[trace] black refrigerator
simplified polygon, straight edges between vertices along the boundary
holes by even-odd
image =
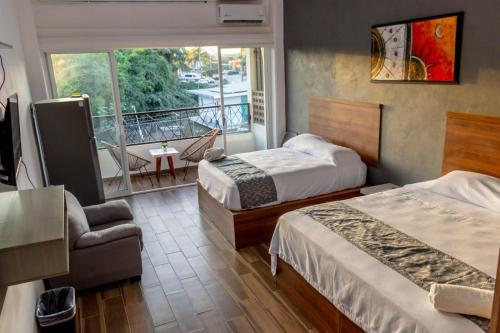
[[[105,200],[97,150],[96,140],[93,127],[89,100],[87,96],[75,98],[65,98],[41,101],[34,104],[32,108],[33,123],[40,159],[45,186],[52,185],[64,185],[66,189],[75,195],[83,206],[98,204]]]

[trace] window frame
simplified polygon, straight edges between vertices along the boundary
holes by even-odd
[[[114,99],[116,117],[120,133],[120,143],[122,156],[127,156],[127,147],[123,122],[123,114],[121,105],[116,62],[115,51],[121,49],[148,48],[154,49],[165,48],[173,48],[194,47],[191,45],[180,46],[167,44],[166,46],[141,47],[117,47],[109,49],[92,48],[77,50],[67,49],[61,48],[60,50],[56,49],[44,50],[43,55],[47,72],[47,81],[49,85],[49,93],[51,98],[58,98],[57,89],[51,55],[56,54],[77,54],[106,53],[110,64],[110,68],[112,83],[112,91]],[[273,69],[273,54],[275,47],[273,43],[265,43],[249,44],[241,43],[241,45],[237,44],[223,44],[215,45],[217,48],[217,58],[219,66],[219,77],[223,77],[221,64],[222,60],[221,53],[221,49],[236,48],[261,48],[263,51],[263,87],[265,92],[266,128],[266,141],[268,150],[273,147],[273,135],[275,130],[273,122],[274,118],[273,114],[275,111],[273,107],[273,84],[274,80]],[[116,192],[106,198],[110,199],[118,197],[127,196],[132,194],[132,190],[130,174],[128,167],[122,168],[127,186],[126,190]],[[219,85],[219,90],[221,97],[221,114],[224,118],[224,89],[223,85]],[[224,119],[222,135],[225,149],[227,150],[227,136],[226,123]],[[123,160],[121,165],[125,165]]]

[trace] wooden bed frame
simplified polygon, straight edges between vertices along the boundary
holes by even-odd
[[[477,172],[494,176],[500,178],[500,118],[496,117],[456,113],[449,112],[447,116],[446,134],[442,170],[443,175],[454,170],[461,170]],[[278,258],[278,273],[275,279],[278,288],[296,305],[303,315],[315,325],[319,332],[340,333],[360,333],[364,331],[348,318],[334,306],[289,265]],[[499,252],[494,301],[489,333],[500,333],[500,252]]]
[[[345,101],[321,97],[311,97],[309,104],[309,131],[328,139],[335,144],[350,148],[358,152],[364,162],[377,167],[379,159],[380,125],[381,121],[381,105],[369,103]],[[226,208],[209,194],[198,181],[198,199],[200,209],[217,227],[234,248],[238,249],[270,240],[279,216],[287,212],[307,206],[330,201],[347,199],[360,195],[360,187],[294,201],[286,202],[276,205],[241,211],[233,211]]]
[[[215,199],[198,183],[198,197],[199,205],[203,212],[208,216],[210,220],[233,246],[236,250],[237,249],[265,242],[270,240],[274,231],[278,218],[285,213],[294,210],[307,206],[326,202],[330,201],[341,200],[359,196],[359,188],[351,189],[346,190],[300,200],[285,202],[281,204],[243,211],[232,211],[227,209]],[[209,212],[205,211],[208,207]]]

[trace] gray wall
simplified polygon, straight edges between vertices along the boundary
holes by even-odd
[[[369,170],[369,181],[376,183],[387,181],[402,184],[431,179],[439,176],[444,142],[445,112],[450,111],[495,115],[500,116],[500,18],[500,0],[450,0],[446,1],[426,0],[415,1],[387,0],[285,0],[285,38],[287,97],[287,127],[289,131],[305,132],[308,128],[308,97],[314,95],[380,103],[384,105],[381,144],[381,168]],[[460,85],[371,83],[369,79],[370,71],[370,29],[372,25],[414,18],[450,13],[457,11],[465,11]]]

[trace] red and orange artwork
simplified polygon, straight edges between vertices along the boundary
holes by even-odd
[[[371,78],[375,81],[416,81],[439,82],[458,82],[458,72],[457,59],[459,31],[463,14],[452,15],[435,18],[415,20],[407,23],[401,23],[378,26],[372,28]]]
[[[410,73],[410,79],[417,80],[442,81],[454,81],[456,36],[457,26],[457,17],[448,17],[433,20],[411,23],[411,33],[412,37],[411,52],[411,61],[418,62],[420,69]]]

